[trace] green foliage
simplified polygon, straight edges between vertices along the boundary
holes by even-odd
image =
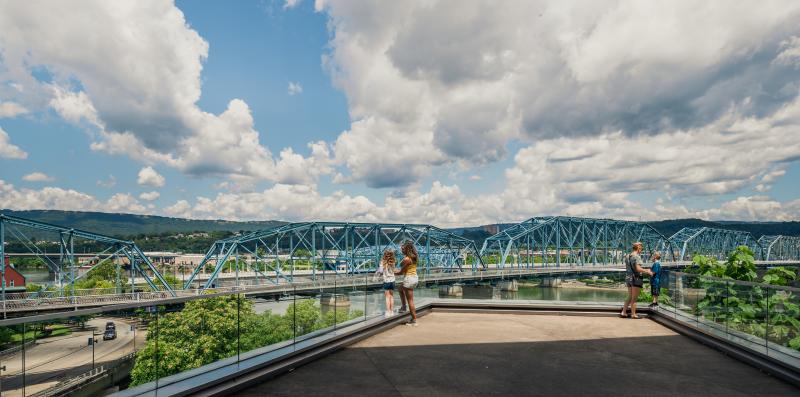
[[[113,261],[105,260],[96,266],[87,274],[82,278],[75,283],[75,289],[97,289],[110,290],[115,288],[117,283],[117,266]],[[120,271],[120,285],[126,285],[128,278]]]
[[[162,377],[191,369],[235,355],[239,351],[244,352],[286,340],[333,325],[335,316],[337,322],[363,316],[363,312],[341,309],[323,314],[314,300],[303,300],[290,306],[284,316],[266,312],[260,315],[254,312],[251,301],[239,296],[233,295],[188,302],[182,311],[160,315],[157,322],[151,318],[145,347],[137,355],[136,362],[131,374],[132,386],[155,380],[156,374],[156,362],[158,362],[158,375]],[[158,338],[158,351],[156,351],[156,338]]]
[[[707,276],[732,279],[744,281],[755,281],[757,277],[754,254],[748,246],[740,246],[730,253],[725,263],[721,263],[712,257],[700,255],[693,256],[693,264],[689,272]]]
[[[794,270],[784,267],[774,267],[769,269],[763,277],[763,282],[771,285],[788,286],[789,284],[797,279],[797,275]]]
[[[46,264],[43,259],[37,256],[38,257],[19,257],[11,259],[10,262],[15,267],[19,269],[42,268],[46,266]]]
[[[750,285],[740,285],[733,282],[697,278],[690,287],[705,289],[705,295],[697,304],[695,312],[709,320],[725,324],[730,328],[762,338],[767,338],[772,342],[800,350],[800,306],[792,292]],[[745,246],[739,246],[729,255],[725,263],[720,263],[712,258],[695,256],[693,269],[695,273],[724,279],[753,282],[758,280],[753,252]],[[763,282],[775,285],[787,285],[798,276],[790,269],[777,267],[769,270],[763,277]]]

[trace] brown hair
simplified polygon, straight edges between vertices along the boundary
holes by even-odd
[[[636,248],[643,250],[643,243],[641,242],[635,242],[633,245],[633,246],[632,250],[636,251],[638,249]]]
[[[396,258],[394,250],[390,249],[388,249],[383,252],[383,255],[381,261],[384,265],[389,265],[387,266],[394,267],[396,264]]]
[[[412,241],[405,241],[402,246],[401,250],[404,255],[412,260],[412,263],[416,264],[418,260],[418,253]]]

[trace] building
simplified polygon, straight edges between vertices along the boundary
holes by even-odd
[[[26,291],[26,278],[15,268],[10,264],[9,257],[5,256],[4,260],[5,264],[5,288],[6,292],[22,292]]]

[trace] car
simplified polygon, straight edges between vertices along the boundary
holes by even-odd
[[[105,331],[103,335],[103,340],[112,340],[116,338],[116,332],[114,328],[110,328]]]
[[[106,323],[106,330],[112,329],[115,330],[115,323],[110,321]]]

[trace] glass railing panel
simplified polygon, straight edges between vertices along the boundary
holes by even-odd
[[[0,327],[0,396],[23,396],[24,380],[24,349],[30,347],[30,341],[26,341],[27,326],[21,324],[7,327]]]
[[[102,335],[101,331],[105,325],[101,317],[93,316],[83,316],[66,319],[42,322],[25,323],[27,344],[24,353],[25,377],[25,395],[33,395],[46,390],[55,388],[71,379],[84,374],[91,375],[93,370],[98,366],[103,357],[112,351],[102,342]]]
[[[727,312],[725,316],[726,332],[732,337],[741,339],[740,343],[748,346],[754,350],[766,353],[767,317],[767,300],[768,288],[761,286],[739,283],[735,281],[727,281],[727,296],[724,302]]]
[[[765,292],[766,297],[767,315],[766,335],[768,348],[767,355],[800,369],[800,293],[795,289],[768,287]]]
[[[292,292],[286,294],[251,298],[242,297],[243,303],[241,307],[252,306],[252,311],[248,309],[240,313],[240,351],[243,353],[278,343],[292,340],[294,336],[294,329],[295,313],[291,310],[296,302],[296,294]]]

